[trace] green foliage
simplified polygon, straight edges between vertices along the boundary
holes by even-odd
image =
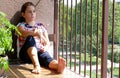
[[[10,23],[10,21],[9,21],[4,13],[0,12],[0,55],[4,55],[6,52],[7,51],[13,51],[12,46],[12,32],[11,31],[15,29],[15,26]]]
[[[113,70],[113,72],[114,76],[119,77],[119,67],[115,67]]]
[[[111,58],[114,57],[113,60],[115,63],[119,63],[120,62],[119,55],[120,57],[120,53],[118,52],[114,52],[112,57],[112,53],[113,52],[109,52],[108,55],[108,59],[111,60],[113,59]]]
[[[88,54],[90,51],[90,40],[91,34],[93,38],[92,39],[92,50],[93,50],[95,54],[93,55],[96,55],[96,51],[97,51],[96,47],[97,47],[96,45],[97,35],[99,35],[98,42],[99,46],[98,44],[99,52],[101,48],[100,45],[101,47],[102,29],[102,9],[101,5],[103,4],[99,3],[100,4],[99,11],[97,7],[98,5],[98,1],[96,0],[93,1],[92,8],[91,5],[91,0],[88,0],[87,4],[86,2],[86,0],[82,0],[82,6],[80,1],[76,6],[74,6],[72,7],[64,5],[62,1],[60,3],[60,14],[59,12],[60,16],[60,42],[63,42],[67,40],[69,43],[71,40],[72,47],[71,47],[73,51],[75,50],[80,51],[80,50],[80,46],[82,50],[81,50],[83,53],[85,49],[84,49],[86,46]],[[97,17],[99,17],[98,20],[97,22]],[[97,29],[98,26],[98,31]],[[81,37],[81,42],[80,40]],[[85,43],[86,40],[86,45]],[[86,6],[87,5],[87,8]],[[98,14],[100,15],[97,15]]]
[[[114,42],[117,43],[120,41],[120,38],[119,37],[120,37],[120,31],[119,30],[120,30],[120,23],[119,20],[120,20],[120,8],[119,7],[120,7],[120,5],[118,3],[115,2],[115,6],[114,7],[116,7],[114,8],[114,14],[113,14],[113,7],[112,7],[113,3],[111,1],[109,2],[109,18],[108,19],[110,20],[108,21],[108,39],[109,39],[109,41],[112,41],[112,29],[113,29],[113,27],[114,27],[114,30],[113,31],[115,32],[113,33],[114,34]],[[114,19],[113,19],[113,15],[114,15]],[[113,20],[115,20],[113,21]],[[114,25],[114,26],[113,26]]]
[[[8,59],[6,58],[0,57],[0,68],[1,70],[4,66],[5,71],[7,71],[9,67],[8,63]]]
[[[93,0],[92,5],[91,4],[91,0],[84,0],[83,1],[78,3],[77,5],[72,7],[70,5],[69,7],[62,3],[64,2],[61,0],[60,3],[60,35],[60,42],[63,42],[67,40],[69,42],[71,41],[72,46],[71,47],[74,52],[75,48],[77,51],[80,51],[80,48],[82,44],[82,50],[81,50],[83,53],[85,46],[87,49],[88,54],[90,51],[90,47],[92,46],[92,52],[95,56],[97,51],[101,52],[101,48],[102,34],[102,15],[103,17],[102,10],[102,1],[98,2],[99,1],[97,0]],[[112,37],[113,21],[114,20],[114,42],[116,43],[120,42],[120,24],[119,19],[120,21],[120,6],[119,4],[115,2],[114,14],[113,13],[113,2],[111,1],[109,1],[109,7],[108,30],[108,39],[110,43],[112,41]],[[80,42],[80,35],[81,37],[81,44]],[[89,43],[92,41],[92,45]],[[98,9],[98,4],[99,2],[99,7]],[[100,55],[102,53],[99,53],[99,57]],[[114,19],[113,19],[113,15],[114,15]],[[82,2],[82,6],[81,4]],[[92,36],[92,40],[91,39]],[[86,41],[86,45],[85,43]],[[97,49],[98,47],[98,51]],[[80,29],[81,28],[83,29]]]
[[[98,51],[98,56],[101,56],[102,48],[101,49],[102,41],[102,34],[103,30],[102,27],[103,9],[103,5],[102,1],[94,0],[82,0],[82,2],[80,2],[75,6],[72,6],[68,7],[64,4],[63,0],[61,0],[60,5],[60,13],[59,11],[60,17],[60,42],[63,42],[64,44],[65,45],[67,43],[64,43],[67,39],[69,41],[68,46],[70,50],[75,51],[77,50],[77,52],[81,51],[82,53],[87,52],[89,54],[92,48],[92,55],[95,57]],[[109,6],[108,23],[108,41],[111,42],[112,40],[112,30],[114,26],[114,34],[113,32],[114,38],[114,42],[116,43],[120,43],[120,9],[120,4],[119,4],[115,2],[115,7],[113,10],[113,2],[110,0],[109,1]],[[118,57],[120,57],[120,53],[119,55],[118,52],[114,52],[114,62],[118,62],[120,61]],[[111,53],[108,54],[109,59],[111,59],[112,58]],[[66,46],[61,47],[60,45],[60,48],[64,48],[62,49],[66,50]],[[89,62],[89,59],[86,59],[87,62]],[[66,19],[66,16],[68,16],[68,19]],[[65,23],[68,22],[68,25]],[[113,15],[113,11],[114,9],[114,13]],[[114,14],[114,18],[113,20],[113,16]],[[81,40],[80,42],[80,38],[81,36]],[[97,59],[93,59],[93,61],[95,60]],[[109,48],[108,51],[110,50]],[[92,2],[92,6],[91,4]],[[99,8],[97,7],[99,6]],[[66,34],[67,32],[67,36]],[[83,56],[82,58],[84,58]],[[82,3],[82,6],[81,4]],[[98,4],[99,2],[99,5]]]
[[[119,53],[120,50],[119,49],[120,45],[114,45],[113,49],[114,49],[112,54],[112,45],[110,43],[108,46],[109,51],[108,52],[108,59],[112,61],[112,57],[113,58],[113,62],[118,63],[120,62],[120,51]]]
[[[8,70],[8,60],[7,59],[3,57],[6,53],[7,52],[13,52],[14,51],[12,47],[12,31],[14,30],[18,31],[15,26],[11,24],[9,20],[7,18],[6,14],[2,12],[0,12],[0,69],[3,68],[6,70]]]

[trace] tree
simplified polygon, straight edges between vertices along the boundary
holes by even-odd
[[[115,6],[114,10],[114,14],[113,13],[113,5],[112,7],[113,3],[113,2],[110,1],[109,4],[109,17],[108,30],[108,38],[110,43],[112,40],[112,32],[113,26],[114,28],[114,42],[116,43],[120,42],[120,30],[119,32],[120,28],[120,21],[119,23],[120,17],[120,7],[119,9],[120,5],[117,3],[115,3],[115,4],[114,8]],[[114,26],[112,24],[113,24],[113,19],[114,20]],[[114,19],[113,18],[113,14],[114,16]]]
[[[97,47],[98,46],[99,50],[101,49],[102,32],[102,2],[98,2],[98,0],[84,0],[82,1],[75,5],[77,6],[70,7],[66,6],[62,0],[60,3],[60,13],[59,11],[60,17],[60,40],[64,42],[67,39],[69,41],[73,40],[72,41],[72,48],[74,51],[76,47],[77,51],[79,51],[80,47],[80,44],[82,44],[82,49],[84,49],[85,41],[86,40],[86,44],[87,52],[91,51],[90,50],[90,40],[92,36],[92,46],[93,54],[96,55]],[[110,42],[112,39],[111,35],[112,33],[112,21],[114,20],[114,28],[115,26],[114,33],[114,42],[116,42],[116,43],[120,41],[120,30],[119,32],[120,26],[120,21],[119,23],[120,17],[120,5],[117,3],[115,3],[115,10],[114,19],[112,17],[113,5],[112,7],[113,2],[111,1],[109,1],[109,11],[108,32],[108,38]],[[82,42],[83,43],[80,43],[80,36],[81,34]],[[80,31],[80,27],[82,24],[82,31]],[[97,41],[98,39],[98,45],[97,45],[96,46]],[[97,40],[97,36],[98,34],[98,38]],[[79,16],[81,15],[82,17]],[[82,21],[81,23],[79,22]],[[82,2],[82,6],[81,4]],[[86,39],[85,38],[86,35]],[[84,53],[84,50],[83,51]]]

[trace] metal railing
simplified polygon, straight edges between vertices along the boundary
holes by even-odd
[[[114,0],[68,0],[55,0],[55,14],[58,13],[59,21],[57,23],[58,19],[56,19],[57,15],[55,17],[55,25],[58,25],[59,23],[59,30],[55,29],[56,32],[60,31],[59,32],[59,42],[59,47],[58,45],[59,51],[58,56],[64,57],[65,58],[67,63],[67,67],[76,73],[77,73],[84,76],[84,77],[95,78],[120,78],[120,50],[117,50],[120,48],[119,35],[118,30],[119,32],[120,25],[118,24],[120,19],[119,13],[120,11],[118,8],[120,8],[120,7],[119,3]],[[118,49],[115,48],[118,47]]]

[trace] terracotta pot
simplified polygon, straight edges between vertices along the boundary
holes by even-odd
[[[4,72],[4,68],[0,69],[0,77],[3,76]]]

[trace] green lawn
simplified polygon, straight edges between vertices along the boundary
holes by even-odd
[[[113,71],[113,75],[117,77],[118,77],[119,73],[119,68],[114,68]],[[87,52],[86,54],[86,64],[89,65],[90,65],[90,56]],[[96,57],[94,56],[92,56],[92,65],[96,65]],[[85,59],[84,61],[84,54],[82,52],[81,57],[82,58],[80,58],[82,63],[84,63]],[[92,71],[92,78],[96,78],[96,71]],[[90,71],[88,70],[86,70],[86,75],[89,76],[90,76]],[[100,66],[101,62],[101,58],[98,58],[98,63]],[[70,66],[70,60],[68,59],[67,61],[67,65]],[[74,66],[74,62],[72,60],[71,64],[73,68]],[[79,58],[78,54],[77,56],[76,54],[76,60],[80,59]],[[100,72],[99,71],[98,78],[100,78],[101,74],[100,76]],[[76,67],[79,66],[79,63],[76,63]],[[81,71],[81,73],[84,73],[84,71]],[[74,55],[71,56],[74,58]]]
[[[113,75],[117,77],[119,76],[119,68],[114,68],[113,71]]]

